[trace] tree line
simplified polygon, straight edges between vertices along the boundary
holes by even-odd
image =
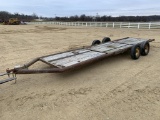
[[[55,17],[55,20],[58,21],[90,21],[105,22],[147,22],[156,21],[160,21],[160,15],[144,16],[121,16],[117,17],[107,16],[106,15],[102,16],[87,16],[84,14],[80,16],[74,15],[76,16],[64,17]]]
[[[53,17],[41,17],[43,16],[39,17],[34,13],[31,15],[27,15],[16,13],[12,14],[6,11],[0,11],[0,22],[2,22],[8,20],[10,18],[17,18],[21,21],[27,22],[32,21],[34,21],[36,19],[41,19],[45,21],[62,21],[66,22],[75,21],[89,21],[106,22],[145,22],[156,21],[160,21],[160,15],[144,16],[124,16],[114,17],[105,15],[103,16],[98,16],[100,15],[94,16],[88,16],[84,14],[79,16],[78,15],[67,17],[57,17],[59,16]]]

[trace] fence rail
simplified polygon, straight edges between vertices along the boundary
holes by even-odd
[[[51,24],[58,25],[73,26],[79,26],[94,27],[102,27],[117,28],[130,28],[145,29],[160,29],[160,22],[146,22],[142,23],[126,22],[29,22],[26,24]]]

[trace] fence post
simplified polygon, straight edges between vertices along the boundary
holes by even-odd
[[[151,23],[149,23],[149,29],[151,29]]]
[[[120,28],[122,28],[122,21],[120,24]]]
[[[128,28],[130,28],[130,23],[129,21]]]
[[[87,23],[86,21],[86,25],[87,27]]]
[[[113,21],[113,29],[115,27],[115,23]]]
[[[140,27],[140,23],[138,23],[138,30]]]
[[[108,23],[106,23],[106,27],[108,27]]]

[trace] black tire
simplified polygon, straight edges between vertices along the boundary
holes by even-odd
[[[110,41],[112,40],[108,37],[104,37],[102,41],[102,43],[105,43]]]
[[[131,51],[131,58],[134,60],[136,60],[140,57],[141,53],[140,45],[137,44],[137,45],[132,46]]]
[[[101,41],[99,40],[95,40],[92,42],[92,46],[101,44]]]
[[[150,49],[150,45],[148,41],[144,41],[146,42],[141,43],[141,55],[144,56],[148,55]]]

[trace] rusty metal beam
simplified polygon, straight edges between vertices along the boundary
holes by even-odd
[[[91,64],[95,62],[103,59],[110,56],[115,55],[117,54],[114,53],[112,54],[105,54],[101,56],[88,60],[74,65],[67,67],[62,68],[58,68],[44,69],[17,69],[16,71],[16,68],[13,72],[16,74],[29,74],[44,73],[60,73],[74,69],[76,69],[86,65]]]
[[[37,58],[36,58],[29,62],[25,64],[24,63],[24,67],[28,68],[29,67],[38,61],[39,61],[40,57],[39,57]]]

